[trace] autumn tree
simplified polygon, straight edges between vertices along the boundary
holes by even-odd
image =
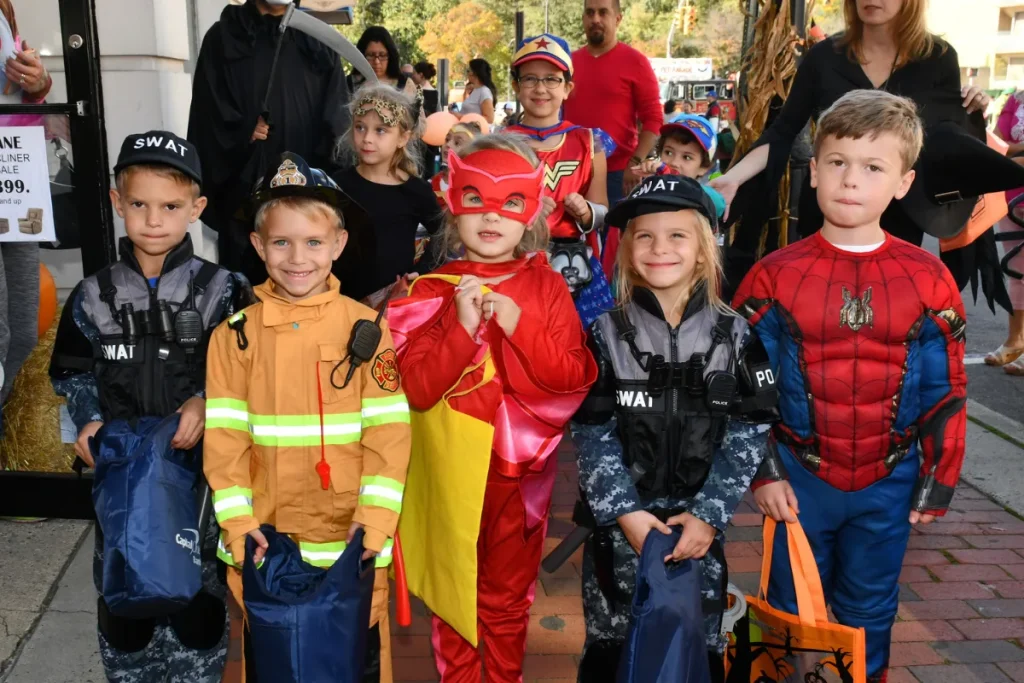
[[[474,2],[464,2],[453,7],[443,14],[436,15],[427,21],[424,34],[417,43],[429,60],[436,63],[437,59],[446,58],[450,60],[452,79],[456,80],[467,71],[469,61],[474,58],[485,58],[491,65],[496,86],[502,92],[508,80],[507,74],[511,56],[511,45],[505,42],[503,28],[500,18],[493,12]],[[502,99],[502,93],[494,93],[496,101]]]

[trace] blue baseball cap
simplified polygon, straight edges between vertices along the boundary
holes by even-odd
[[[706,93],[705,97],[716,97],[717,99],[717,92],[715,88],[710,88]]]
[[[690,133],[709,155],[713,154],[717,144],[717,136],[708,120],[701,116],[692,114],[680,113],[669,119],[662,127],[661,131],[662,135],[673,129],[681,130]]]
[[[546,33],[541,35],[526,38],[521,42],[517,51],[513,57],[511,67],[515,68],[526,62],[538,59],[542,59],[554,65],[562,71],[569,73],[570,77],[574,74],[570,48],[565,40],[557,36]]]

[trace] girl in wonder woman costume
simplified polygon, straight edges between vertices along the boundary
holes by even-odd
[[[506,128],[504,132],[525,135],[539,158],[544,172],[544,197],[550,198],[553,209],[546,217],[552,240],[550,251],[553,268],[562,274],[574,295],[578,312],[586,327],[600,315],[614,306],[610,288],[600,264],[601,247],[599,237],[607,210],[606,169],[605,152],[595,142],[594,131],[561,119],[562,105],[573,89],[573,68],[568,44],[561,38],[547,33],[523,40],[512,61],[513,86],[524,111],[520,121]]]
[[[463,256],[414,282],[409,297],[392,302],[388,318],[392,329],[397,329],[398,358],[413,415],[414,453],[400,531],[410,587],[434,612],[432,644],[442,683],[480,682],[484,667],[490,682],[521,681],[529,615],[545,537],[548,509],[557,467],[554,452],[566,425],[596,377],[597,367],[585,344],[585,334],[563,279],[551,269],[544,252],[548,229],[541,216],[543,171],[530,147],[513,136],[481,136],[449,160],[450,180],[445,232],[451,248]]]

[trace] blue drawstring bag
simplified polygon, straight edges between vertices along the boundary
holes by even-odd
[[[711,679],[701,603],[701,573],[699,561],[690,560],[666,565],[664,558],[671,554],[682,533],[677,528],[669,535],[654,531],[648,534],[643,547],[637,571],[630,626],[619,664],[618,683],[711,683]]]
[[[202,531],[198,529],[198,482],[201,476],[201,457],[171,447],[171,442],[178,427],[180,415],[174,414],[165,418],[142,418],[134,427],[122,419],[104,424],[90,443],[95,462],[93,502],[103,538],[102,595],[113,615],[134,618],[152,618],[171,614],[187,606],[202,588],[201,551]]]
[[[326,570],[311,565],[302,560],[299,548],[287,535],[277,533],[273,526],[265,525],[260,528],[269,543],[263,562],[257,568],[253,560],[255,542],[250,536],[246,540],[246,556],[243,568],[243,597],[252,646],[253,663],[260,679],[277,683],[323,681],[338,683],[361,683],[364,670],[375,570],[375,560],[362,561],[364,531],[360,529],[333,566]]]

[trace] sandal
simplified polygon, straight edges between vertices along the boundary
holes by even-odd
[[[1015,361],[1024,354],[1024,347],[1016,348],[1012,348],[1001,344],[997,350],[986,355],[984,359],[985,364],[991,366],[1004,366]]]
[[[1020,356],[1014,361],[1003,366],[1003,370],[1008,374],[1014,376],[1024,377],[1024,356]]]

